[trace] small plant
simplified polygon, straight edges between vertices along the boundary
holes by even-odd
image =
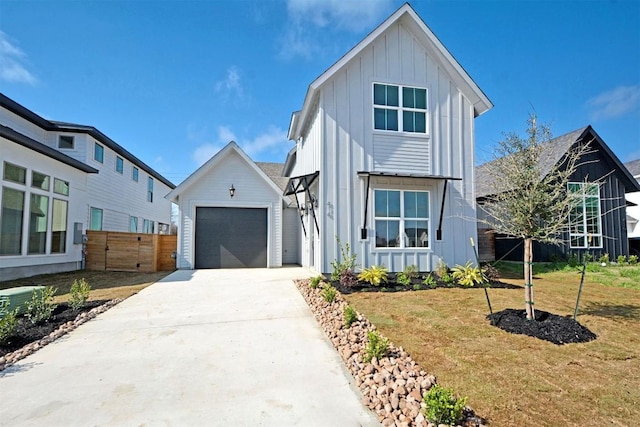
[[[435,383],[424,396],[423,400],[426,406],[425,411],[426,418],[432,423],[436,425],[444,424],[447,425],[455,425],[460,422],[463,415],[464,408],[466,404],[466,398],[456,398],[451,389],[442,387]]]
[[[411,285],[412,281],[411,277],[407,276],[404,272],[398,272],[396,276],[396,281],[397,283],[402,285],[407,286]]]
[[[416,291],[417,291],[421,290],[423,285],[419,284],[414,284],[413,286],[413,290]]]
[[[16,316],[17,318],[18,309],[12,310],[13,311],[8,310],[9,302],[8,298],[6,299],[0,299],[0,344],[4,344],[7,340],[14,332],[17,327],[17,323]]]
[[[316,289],[320,284],[323,280],[323,276],[319,275],[320,276],[312,277],[310,280],[309,285],[312,289]]]
[[[407,266],[404,270],[396,275],[396,282],[400,284],[405,286],[409,286],[412,284],[412,280],[418,277],[418,271],[417,266],[412,264]]]
[[[351,249],[349,243],[347,243],[343,246],[339,238],[335,237],[340,247],[341,257],[341,261],[335,260],[331,262],[332,270],[331,277],[331,281],[339,281],[342,274],[348,270],[354,270],[357,266],[356,260],[357,256],[351,252]]]
[[[446,287],[453,287],[455,284],[455,280],[451,274],[447,273],[440,277],[440,278]]]
[[[387,354],[389,347],[389,341],[385,338],[380,335],[378,331],[370,331],[367,335],[368,341],[365,348],[365,352],[364,361],[368,363],[375,357],[379,360]]]
[[[442,260],[439,260],[434,271],[437,276],[441,277],[441,278],[449,273],[449,268],[447,264]]]
[[[431,289],[435,289],[437,286],[437,282],[435,278],[434,278],[432,274],[428,274],[423,280],[422,284]]]
[[[491,264],[487,264],[483,267],[482,271],[486,279],[490,282],[495,282],[499,281],[500,277],[500,273],[499,270],[492,265]]]
[[[628,263],[631,265],[635,265],[638,264],[638,256],[636,255],[630,255],[628,259]]]
[[[326,302],[330,304],[334,302],[336,298],[337,294],[337,290],[334,286],[328,285],[323,288],[320,293]]]
[[[383,266],[376,266],[374,265],[365,269],[358,275],[358,279],[362,281],[366,282],[374,286],[380,286],[381,283],[387,283],[387,269]]]
[[[617,264],[620,265],[624,265],[626,263],[627,259],[625,255],[619,255],[617,258]]]
[[[345,326],[346,328],[350,328],[352,324],[356,321],[357,321],[357,313],[355,309],[350,305],[347,305],[344,309],[344,316]]]
[[[594,259],[594,255],[588,252],[584,252],[586,253],[583,253],[582,258],[583,263],[588,263],[593,261]],[[608,253],[607,255],[607,260],[608,258]]]
[[[340,275],[340,284],[345,287],[348,288],[352,288],[357,286],[358,282],[358,276],[350,269],[349,269],[345,271]]]
[[[50,319],[57,305],[52,302],[57,289],[47,285],[44,289],[33,291],[31,300],[26,303],[26,309],[25,316],[30,320],[32,324],[35,324],[46,321]]]
[[[579,259],[577,255],[578,254],[572,253],[571,254],[567,261],[569,266],[573,268],[577,267],[579,263]]]
[[[452,277],[457,280],[459,284],[465,287],[472,287],[478,284],[483,283],[484,279],[482,272],[479,267],[473,266],[469,260],[464,266],[456,265],[453,269]]]
[[[600,263],[609,264],[610,260],[609,258],[609,254],[607,252],[599,257],[599,261]]]
[[[70,289],[70,295],[69,304],[73,310],[77,310],[84,306],[89,296],[91,288],[84,278],[74,281]]]

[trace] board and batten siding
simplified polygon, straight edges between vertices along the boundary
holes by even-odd
[[[475,216],[474,173],[473,106],[457,88],[432,54],[399,21],[382,34],[320,87],[318,117],[314,117],[305,136],[306,144],[310,142],[321,149],[321,164],[318,213],[322,243],[317,266],[323,273],[331,271],[330,262],[340,257],[340,248],[336,238],[349,243],[364,267],[382,261],[391,271],[398,271],[410,264],[416,264],[422,270],[431,270],[440,258],[450,265],[462,264],[475,258],[468,238],[477,239]],[[361,170],[440,175],[463,179],[448,183],[443,222],[443,240],[437,242],[435,238],[443,187],[443,181],[422,180],[418,187],[431,190],[431,224],[432,246],[430,250],[398,250],[385,254],[373,247],[375,235],[371,215],[368,219],[369,240],[360,241],[360,231],[364,218],[366,180],[356,175]],[[373,130],[373,82],[426,88],[428,99],[427,123],[428,131],[426,135],[378,131]],[[304,147],[298,153],[298,160],[307,165],[310,151],[315,147]],[[398,183],[398,189],[416,188],[416,183]],[[369,196],[369,216],[372,212],[373,192]],[[310,172],[308,166],[303,166],[306,174]]]
[[[178,237],[177,267],[183,269],[193,269],[195,264],[195,241],[196,207],[268,208],[268,267],[282,267],[282,244],[283,202],[280,192],[275,191],[249,164],[236,153],[231,152],[205,175],[196,180],[179,195],[179,216],[181,220]],[[234,198],[230,198],[229,189],[233,185],[235,190]]]

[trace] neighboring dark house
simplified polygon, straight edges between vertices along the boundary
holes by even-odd
[[[629,248],[630,254],[640,255],[640,191],[626,194],[627,206],[627,226],[629,242]],[[624,164],[624,165],[635,179],[640,183],[640,159],[632,161]]]
[[[608,252],[610,259],[615,260],[617,255],[629,255],[629,244],[627,236],[626,208],[625,193],[640,191],[640,185],[590,125],[556,138],[545,144],[540,163],[541,169],[545,173],[551,170],[575,144],[582,142],[590,142],[592,151],[581,159],[581,164],[570,180],[571,188],[583,199],[578,211],[580,221],[574,221],[569,230],[562,237],[563,244],[557,245],[534,243],[534,261],[540,262],[566,258],[571,254],[579,255],[587,250],[596,257]],[[522,240],[495,233],[479,220],[478,225],[478,235],[481,261],[506,260],[520,261],[524,258]],[[478,218],[483,215],[482,204],[492,194],[494,186],[490,172],[494,162],[489,162],[476,167],[476,198],[478,205]],[[588,182],[593,182],[603,180],[601,186],[589,186]],[[591,236],[591,243],[587,249],[587,238]]]

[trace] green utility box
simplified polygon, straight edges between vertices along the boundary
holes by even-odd
[[[27,302],[31,300],[33,292],[38,290],[39,291],[44,290],[45,286],[23,286],[0,290],[0,318],[3,317],[6,311],[11,311],[17,308],[19,314],[23,313]]]

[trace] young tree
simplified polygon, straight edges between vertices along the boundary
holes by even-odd
[[[570,212],[575,205],[575,198],[569,197],[567,185],[572,175],[581,164],[581,157],[590,152],[589,141],[575,143],[559,160],[553,154],[553,148],[549,144],[551,133],[547,125],[538,125],[535,113],[528,118],[527,136],[523,138],[516,133],[508,133],[498,145],[494,154],[495,159],[487,172],[491,178],[492,194],[480,208],[488,215],[482,221],[499,233],[524,239],[524,249],[525,308],[528,320],[535,320],[532,264],[533,260],[533,241],[558,244],[562,241],[562,233],[568,229]]]

